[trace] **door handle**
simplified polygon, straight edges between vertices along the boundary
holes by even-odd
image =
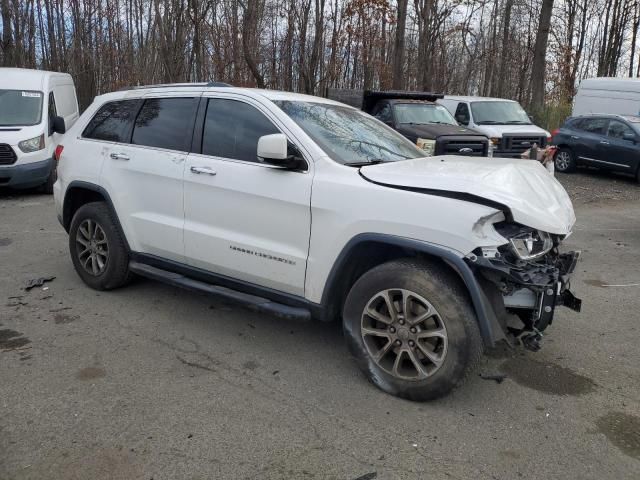
[[[213,176],[217,175],[216,174],[216,172],[209,167],[202,167],[192,166],[190,169],[191,172],[195,174],[205,174]]]
[[[111,153],[110,156],[111,159],[118,160],[126,160],[126,161],[130,160],[130,157],[128,155],[120,153]]]
[[[575,140],[577,140],[581,138],[578,136],[572,135],[571,138]]]
[[[610,142],[602,140],[601,142],[600,140],[600,144],[606,145],[610,145]]]

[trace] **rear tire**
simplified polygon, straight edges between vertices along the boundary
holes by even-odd
[[[376,386],[387,393],[410,400],[423,401],[444,396],[463,383],[464,379],[476,368],[482,356],[483,346],[476,318],[460,280],[445,267],[435,263],[411,259],[385,263],[365,273],[353,286],[347,297],[343,314],[343,326],[348,346],[359,367]]]
[[[69,232],[69,248],[74,266],[78,274],[87,285],[96,290],[108,290],[120,287],[128,282],[130,278],[128,253],[122,236],[110,210],[104,202],[93,202],[81,206],[75,214],[72,220]]]
[[[554,158],[555,170],[562,173],[570,173],[576,171],[576,165],[575,156],[573,152],[569,148],[563,147],[559,148]]]

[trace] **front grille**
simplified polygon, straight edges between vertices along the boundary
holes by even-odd
[[[546,137],[532,136],[515,136],[511,137],[507,136],[504,139],[504,149],[508,151],[519,152],[523,152],[529,149],[535,144],[539,147],[546,147]]]
[[[17,161],[17,157],[13,149],[7,144],[0,144],[0,165],[9,165],[14,163]]]
[[[488,149],[488,143],[486,139],[479,138],[477,139],[449,138],[438,139],[438,146],[436,154],[441,155],[453,155],[476,156],[482,157],[487,155]]]

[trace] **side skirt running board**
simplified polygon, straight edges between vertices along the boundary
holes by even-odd
[[[253,295],[236,291],[225,287],[214,285],[193,279],[181,274],[172,272],[134,261],[130,261],[129,268],[132,272],[141,276],[186,289],[201,292],[220,297],[245,306],[252,310],[267,312],[280,317],[308,321],[311,317],[310,311],[304,308],[288,306],[268,299]]]

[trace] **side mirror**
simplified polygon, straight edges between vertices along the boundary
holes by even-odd
[[[289,144],[287,138],[284,134],[273,134],[260,137],[258,141],[257,150],[257,156],[265,163],[287,169],[295,170],[304,168],[305,162],[299,155],[291,154]]]
[[[527,114],[527,115],[529,119],[532,124],[536,122],[534,122],[534,118],[531,114]]]
[[[461,115],[457,115],[456,114],[455,119],[460,125],[464,125],[465,126],[469,124],[469,119],[467,116]]]
[[[51,125],[52,132],[62,134],[66,133],[66,127],[64,118],[60,116],[55,116],[52,120],[52,127]]]
[[[634,143],[638,142],[637,141],[637,138],[635,134],[631,133],[625,133],[622,138],[627,141]]]

